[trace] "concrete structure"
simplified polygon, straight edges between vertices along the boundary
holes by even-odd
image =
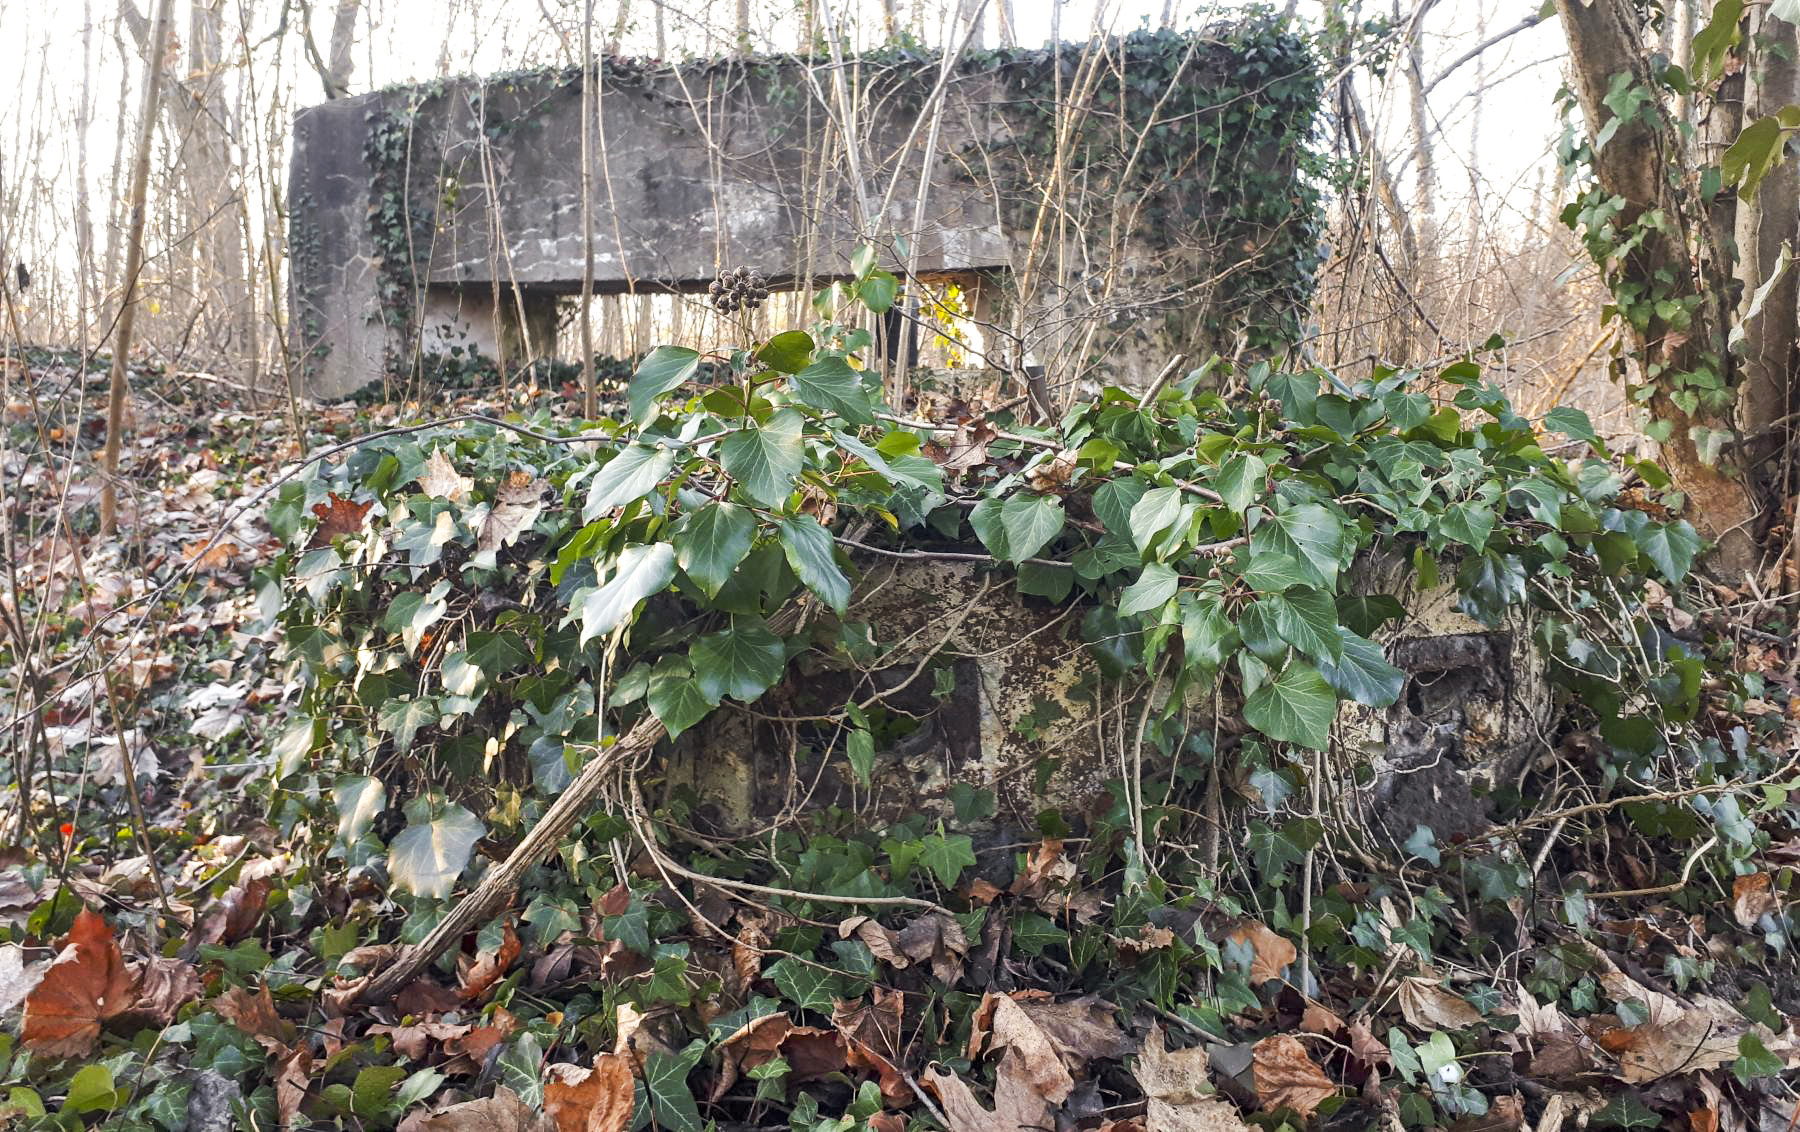
[[[594,280],[597,293],[701,290],[720,266],[753,264],[775,283],[809,287],[844,271],[860,231],[879,234],[890,269],[907,264],[893,237],[903,237],[919,273],[949,272],[986,280],[981,313],[1006,325],[1013,345],[1007,367],[1050,361],[1058,349],[1116,358],[1114,377],[1158,369],[1171,351],[1193,349],[1190,318],[1173,330],[1158,297],[1177,293],[1185,311],[1204,301],[1180,287],[1206,271],[1193,254],[1132,254],[1122,245],[1053,255],[1044,227],[1030,223],[1044,193],[1028,184],[1003,187],[988,156],[1010,140],[1009,95],[1002,69],[959,74],[948,84],[934,152],[925,152],[932,130],[922,115],[938,73],[934,59],[864,62],[854,77],[861,112],[854,166],[830,117],[838,107],[829,68],[796,62],[725,60],[674,69],[610,61],[603,71],[592,195]],[[558,299],[579,292],[583,259],[579,69],[401,88],[315,106],[296,114],[290,197],[291,323],[304,394],[330,399],[411,367],[421,351],[463,344],[490,354],[549,354]],[[1134,266],[1112,273],[1106,303],[1094,302],[1095,255]],[[1192,69],[1201,85],[1227,60]],[[1091,310],[1100,338],[1073,316]]]

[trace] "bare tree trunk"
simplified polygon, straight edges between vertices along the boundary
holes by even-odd
[[[333,84],[341,94],[348,94],[353,69],[352,50],[354,45],[356,26],[361,7],[361,0],[339,0],[335,10],[329,47],[328,70]]]
[[[667,58],[666,24],[664,0],[653,0],[654,16],[655,51],[658,59]]]
[[[1627,258],[1619,270],[1646,288],[1663,285],[1658,280],[1688,281],[1702,278],[1691,248],[1695,223],[1708,228],[1705,218],[1695,219],[1667,175],[1665,155],[1680,152],[1681,138],[1673,122],[1658,112],[1624,121],[1594,159],[1594,173],[1602,189],[1626,202],[1617,222],[1622,231],[1651,210],[1662,210],[1668,225],[1648,231],[1642,245]],[[1674,403],[1666,387],[1656,386],[1649,403],[1652,414],[1670,428],[1662,455],[1677,488],[1687,495],[1689,516],[1702,533],[1717,543],[1717,561],[1733,578],[1754,567],[1758,556],[1753,527],[1758,511],[1748,484],[1703,458],[1694,438],[1695,428],[1724,429],[1729,423],[1704,412],[1689,413]],[[1616,117],[1605,103],[1617,75],[1627,74],[1646,84],[1650,81],[1637,14],[1628,0],[1555,0],[1568,44],[1577,94],[1591,134],[1596,134]],[[1636,336],[1646,373],[1687,373],[1726,365],[1723,300],[1716,282],[1703,285],[1688,326],[1683,331],[1656,317]]]
[[[595,380],[592,305],[594,278],[592,163],[591,137],[596,106],[595,87],[598,77],[592,52],[593,0],[585,0],[582,34],[581,156],[580,187],[582,218],[583,262],[580,300],[581,364],[584,416],[591,421],[597,414],[597,392]]]
[[[607,50],[609,55],[618,56],[622,51],[622,38],[629,25],[631,6],[630,0],[617,0],[618,4],[617,18],[608,37]]]
[[[88,348],[90,331],[98,305],[94,276],[93,230],[89,189],[90,177],[87,144],[93,109],[91,83],[93,70],[92,41],[93,21],[91,0],[82,0],[82,73],[76,121],[76,141],[75,214],[79,307],[78,323],[83,351]]]
[[[739,53],[748,55],[751,49],[750,24],[750,5],[749,0],[737,0],[736,11],[736,49]]]
[[[129,213],[122,298],[112,356],[106,438],[103,453],[104,472],[101,503],[101,530],[109,535],[117,530],[117,504],[116,485],[127,388],[127,366],[135,320],[138,276],[142,266],[145,205],[152,143],[155,133],[166,49],[172,17],[173,0],[158,0],[150,30],[148,59],[128,202]]]
[[[1741,349],[1743,372],[1740,423],[1745,432],[1755,436],[1795,409],[1795,343],[1800,334],[1800,273],[1784,264],[1782,257],[1800,245],[1800,170],[1792,160],[1780,160],[1766,174],[1753,200],[1736,205],[1735,240],[1739,255],[1735,273],[1741,285],[1739,317],[1745,331]],[[1742,120],[1752,122],[1800,101],[1800,41],[1794,25],[1768,15],[1759,7],[1751,10],[1745,40],[1759,45],[1747,70]],[[1780,271],[1781,275],[1762,297],[1759,313],[1749,318],[1749,308],[1758,291]]]
[[[997,6],[1000,44],[1005,47],[1016,47],[1018,40],[1014,0],[999,0]]]

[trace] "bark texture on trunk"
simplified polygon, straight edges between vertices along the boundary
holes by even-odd
[[[1668,175],[1669,162],[1683,142],[1672,120],[1658,112],[1622,122],[1594,159],[1594,173],[1602,189],[1626,202],[1617,222],[1622,231],[1652,210],[1660,210],[1670,223],[1653,232],[1619,266],[1627,279],[1645,286],[1697,287],[1702,300],[1692,311],[1691,324],[1682,329],[1654,317],[1637,338],[1646,374],[1679,373],[1729,365],[1724,343],[1727,318],[1723,272],[1708,281],[1693,246],[1716,244],[1711,232],[1696,231],[1692,211]],[[1688,517],[1704,535],[1718,544],[1715,562],[1733,581],[1757,564],[1755,497],[1744,479],[1723,466],[1706,462],[1695,443],[1694,429],[1728,429],[1729,422],[1703,412],[1689,414],[1660,389],[1649,402],[1652,413],[1672,428],[1661,455],[1678,488],[1688,496]],[[1629,74],[1649,85],[1646,47],[1637,15],[1628,0],[1555,0],[1567,40],[1578,99],[1591,133],[1597,137],[1616,116],[1606,102],[1616,75]]]
[[[1800,272],[1783,266],[1782,252],[1800,242],[1800,167],[1791,159],[1778,161],[1764,178],[1753,200],[1736,205],[1735,238],[1738,253],[1739,317],[1744,333],[1740,351],[1742,373],[1740,416],[1744,432],[1759,439],[1754,451],[1765,455],[1791,434],[1788,430],[1770,428],[1795,409],[1795,343],[1800,334]],[[1751,11],[1746,38],[1762,45],[1746,73],[1742,121],[1754,121],[1800,101],[1800,46],[1794,25],[1769,16],[1760,8]],[[1752,318],[1748,309],[1767,280],[1776,280],[1762,298],[1761,308]]]

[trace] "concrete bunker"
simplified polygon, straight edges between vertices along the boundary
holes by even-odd
[[[698,294],[719,268],[746,264],[803,294],[846,271],[852,251],[870,232],[894,272],[962,281],[974,320],[995,329],[975,363],[1016,372],[1029,365],[1078,366],[1107,381],[1149,379],[1171,355],[1233,346],[1234,327],[1291,318],[1308,285],[1317,203],[1290,135],[1273,136],[1258,115],[1241,113],[1248,81],[1235,70],[1255,58],[1257,90],[1285,81],[1283,130],[1309,129],[1315,82],[1302,49],[1278,25],[1231,25],[1185,37],[1164,33],[968,60],[952,72],[933,120],[938,59],[902,50],[854,61],[856,152],[846,149],[825,60],[724,58],[677,66],[608,59],[599,66],[591,196],[593,288],[598,295]],[[412,368],[423,354],[461,347],[517,361],[555,355],[557,306],[581,291],[584,256],[581,179],[582,71],[580,67],[394,88],[303,109],[295,117],[290,199],[291,329],[300,392],[327,400]],[[1177,61],[1166,83],[1052,99],[1091,50]],[[1092,125],[1059,173],[1044,166],[1045,123],[1063,114]],[[1156,144],[1137,147],[1121,124],[1145,130]],[[904,341],[879,344],[889,358],[905,359]]]

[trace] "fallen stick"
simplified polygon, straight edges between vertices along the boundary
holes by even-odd
[[[495,915],[515,894],[525,872],[548,857],[593,802],[618,768],[649,753],[666,734],[663,723],[648,713],[612,746],[603,748],[558,797],[506,860],[491,870],[422,941],[399,951],[390,965],[372,974],[362,986],[348,989],[340,1006],[383,1004],[391,999],[469,932]],[[784,636],[796,629],[811,600],[803,594],[768,619],[771,631]]]
[[[495,915],[514,896],[525,873],[550,855],[602,791],[619,766],[649,752],[667,734],[662,723],[648,713],[616,743],[601,750],[558,797],[504,862],[489,870],[484,877],[423,940],[400,951],[390,965],[373,974],[359,991],[349,996],[350,1002],[368,1005],[386,1003],[468,933]]]

